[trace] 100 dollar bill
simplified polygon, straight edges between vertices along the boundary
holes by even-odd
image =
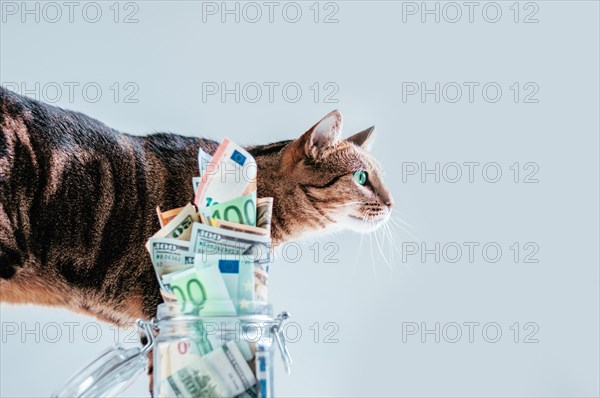
[[[164,382],[166,385],[164,391],[171,397],[233,397],[244,392],[256,384],[256,379],[252,371],[235,343],[231,341],[172,374],[161,382],[161,392]]]
[[[162,280],[163,275],[194,267],[194,254],[190,252],[190,242],[169,238],[150,238],[146,246],[150,254],[151,260],[159,282],[160,288],[169,292],[171,291],[164,284]]]
[[[218,228],[199,223],[193,223],[190,241],[190,250],[197,253],[215,254],[245,256],[259,263],[268,263],[269,259],[270,237],[254,234]]]

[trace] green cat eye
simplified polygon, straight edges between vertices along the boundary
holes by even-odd
[[[362,171],[358,171],[354,172],[354,178],[357,183],[361,185],[364,185],[367,181],[367,173],[368,172],[360,170]]]

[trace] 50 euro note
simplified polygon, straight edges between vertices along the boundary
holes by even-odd
[[[229,201],[244,196],[256,190],[256,181],[257,167],[255,159],[245,149],[225,138],[221,143],[215,152],[203,173],[195,198],[195,204],[200,209],[211,205]]]

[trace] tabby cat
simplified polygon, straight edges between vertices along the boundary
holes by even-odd
[[[23,97],[0,87],[0,301],[58,306],[85,313],[114,324],[124,325],[140,317],[150,318],[161,300],[154,271],[144,245],[149,236],[160,228],[154,207],[169,209],[183,206],[193,199],[192,177],[198,174],[197,159],[198,146],[212,155],[219,143],[207,139],[160,133],[142,137],[120,133],[83,114],[65,110]],[[274,196],[272,228],[273,240],[283,242],[325,229],[346,227],[362,230],[366,224],[373,228],[387,220],[393,204],[390,194],[382,182],[380,169],[367,151],[373,127],[344,140],[340,139],[342,120],[339,111],[333,111],[297,139],[247,148],[258,163],[258,197]]]

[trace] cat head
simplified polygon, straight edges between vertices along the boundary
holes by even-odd
[[[299,187],[299,194],[304,196],[298,203],[302,203],[307,224],[314,219],[323,227],[348,228],[362,232],[373,230],[383,224],[390,216],[393,205],[393,199],[383,182],[383,171],[369,151],[373,138],[374,126],[345,139],[341,139],[342,127],[342,114],[336,110],[327,115],[297,139],[289,143],[283,151],[281,160],[282,174],[288,179],[287,183]]]

